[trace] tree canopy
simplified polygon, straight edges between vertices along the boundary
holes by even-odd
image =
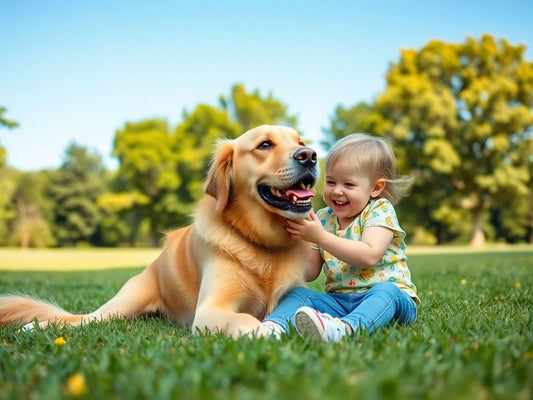
[[[11,120],[7,119],[4,115],[7,111],[8,110],[4,107],[0,106],[0,127],[4,127],[10,129],[14,128],[18,126],[18,122]],[[0,166],[1,168],[5,164],[7,155],[4,147],[0,145]]]
[[[92,234],[97,230],[101,217],[101,213],[97,205],[97,200],[104,190],[104,186],[101,177],[103,173],[103,168],[100,155],[89,152],[85,147],[73,143],[67,148],[62,166],[52,177],[48,188],[49,196],[54,202],[54,225],[55,236],[61,245],[73,245],[81,241],[88,242]]]
[[[371,102],[359,102],[352,106],[336,105],[321,144],[326,148],[347,134],[363,131],[386,137],[393,145],[400,174],[414,175],[415,183],[410,196],[399,204],[398,210],[410,243],[463,243],[482,244],[486,238],[511,242],[533,240],[533,62],[525,60],[525,47],[485,35],[478,39],[467,37],[463,43],[450,43],[434,40],[419,49],[403,49],[386,72],[386,88]],[[115,134],[113,152],[119,163],[117,171],[104,171],[99,156],[78,145],[72,144],[67,148],[64,161],[59,169],[32,173],[19,172],[0,164],[0,244],[20,244],[28,246],[77,244],[87,242],[100,245],[157,245],[165,230],[188,223],[190,213],[199,197],[214,144],[220,138],[234,138],[250,128],[262,124],[282,124],[298,129],[296,116],[289,113],[288,107],[271,93],[263,94],[258,90],[249,91],[241,84],[235,84],[226,95],[220,95],[218,105],[199,104],[191,110],[184,110],[181,122],[172,127],[164,119],[151,119],[125,123]],[[0,107],[0,127],[15,127],[17,123],[4,118],[5,108]],[[316,205],[321,201],[319,186]]]
[[[119,168],[114,185],[116,189],[100,198],[99,204],[108,214],[119,213],[130,220],[133,228],[128,241],[133,245],[136,240],[143,220],[148,221],[148,229],[152,244],[157,244],[162,232],[173,226],[182,225],[187,222],[192,208],[200,195],[204,179],[215,142],[220,138],[235,138],[251,126],[266,124],[295,123],[297,118],[286,114],[286,106],[270,94],[263,98],[257,90],[250,95],[241,84],[232,87],[230,98],[220,97],[221,108],[200,103],[193,111],[183,111],[183,121],[172,130],[164,120],[151,120],[134,123],[130,122],[116,132],[113,153],[119,160]]]
[[[449,43],[433,40],[419,50],[407,49],[401,51],[400,59],[392,64],[386,76],[386,89],[378,97],[373,105],[366,106],[358,105],[351,109],[337,108],[337,118],[333,120],[330,132],[337,138],[351,129],[369,129],[379,135],[386,136],[393,142],[402,170],[412,172],[418,180],[413,195],[415,203],[430,217],[428,227],[438,231],[443,224],[453,233],[465,229],[464,221],[470,221],[472,234],[471,244],[483,245],[490,211],[494,207],[505,209],[511,201],[514,205],[530,202],[531,184],[531,168],[533,149],[533,63],[524,60],[525,47],[512,45],[505,40],[496,41],[491,35],[484,35],[478,40],[468,37],[464,43]]]

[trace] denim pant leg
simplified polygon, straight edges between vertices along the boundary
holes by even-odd
[[[285,332],[289,332],[289,324],[294,325],[294,315],[297,309],[303,306],[308,306],[322,312],[326,312],[336,317],[344,316],[346,312],[338,303],[335,299],[328,294],[318,292],[306,287],[295,287],[288,292],[281,300],[273,312],[264,319],[264,321],[272,321],[278,324],[283,328]]]
[[[351,312],[340,319],[349,324],[355,333],[360,329],[365,329],[369,334],[377,327],[384,326],[394,320],[398,321],[401,324],[408,324],[414,322],[417,316],[417,307],[415,301],[406,293],[400,289],[395,284],[388,282],[383,282],[375,285],[366,293],[358,295],[354,294],[351,300]],[[346,302],[346,294],[343,295]]]

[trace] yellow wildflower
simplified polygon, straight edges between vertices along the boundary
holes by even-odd
[[[65,390],[68,396],[80,396],[84,394],[87,390],[87,386],[86,385],[84,376],[80,372],[70,376],[67,380],[65,386]]]
[[[54,341],[54,345],[60,346],[64,346],[66,343],[65,339],[61,336],[57,338]]]
[[[466,285],[467,284],[467,280],[463,278],[463,280],[462,278],[460,282],[461,284],[462,285]]]
[[[515,282],[514,286],[516,287],[514,288],[520,288],[521,286],[520,282]]]

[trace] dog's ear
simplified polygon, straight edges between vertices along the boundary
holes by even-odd
[[[234,145],[232,140],[219,140],[218,142],[213,156],[204,187],[204,192],[214,197],[217,201],[216,207],[215,211],[219,213],[225,208],[228,203],[232,193],[233,181],[233,162]]]

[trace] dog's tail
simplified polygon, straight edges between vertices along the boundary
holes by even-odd
[[[0,297],[0,326],[4,326],[13,323],[18,323],[27,324],[32,322],[36,319],[41,324],[46,324],[49,322],[62,322],[73,325],[77,325],[90,316],[88,315],[78,315],[72,314],[51,303],[23,296],[15,295],[5,295]]]

